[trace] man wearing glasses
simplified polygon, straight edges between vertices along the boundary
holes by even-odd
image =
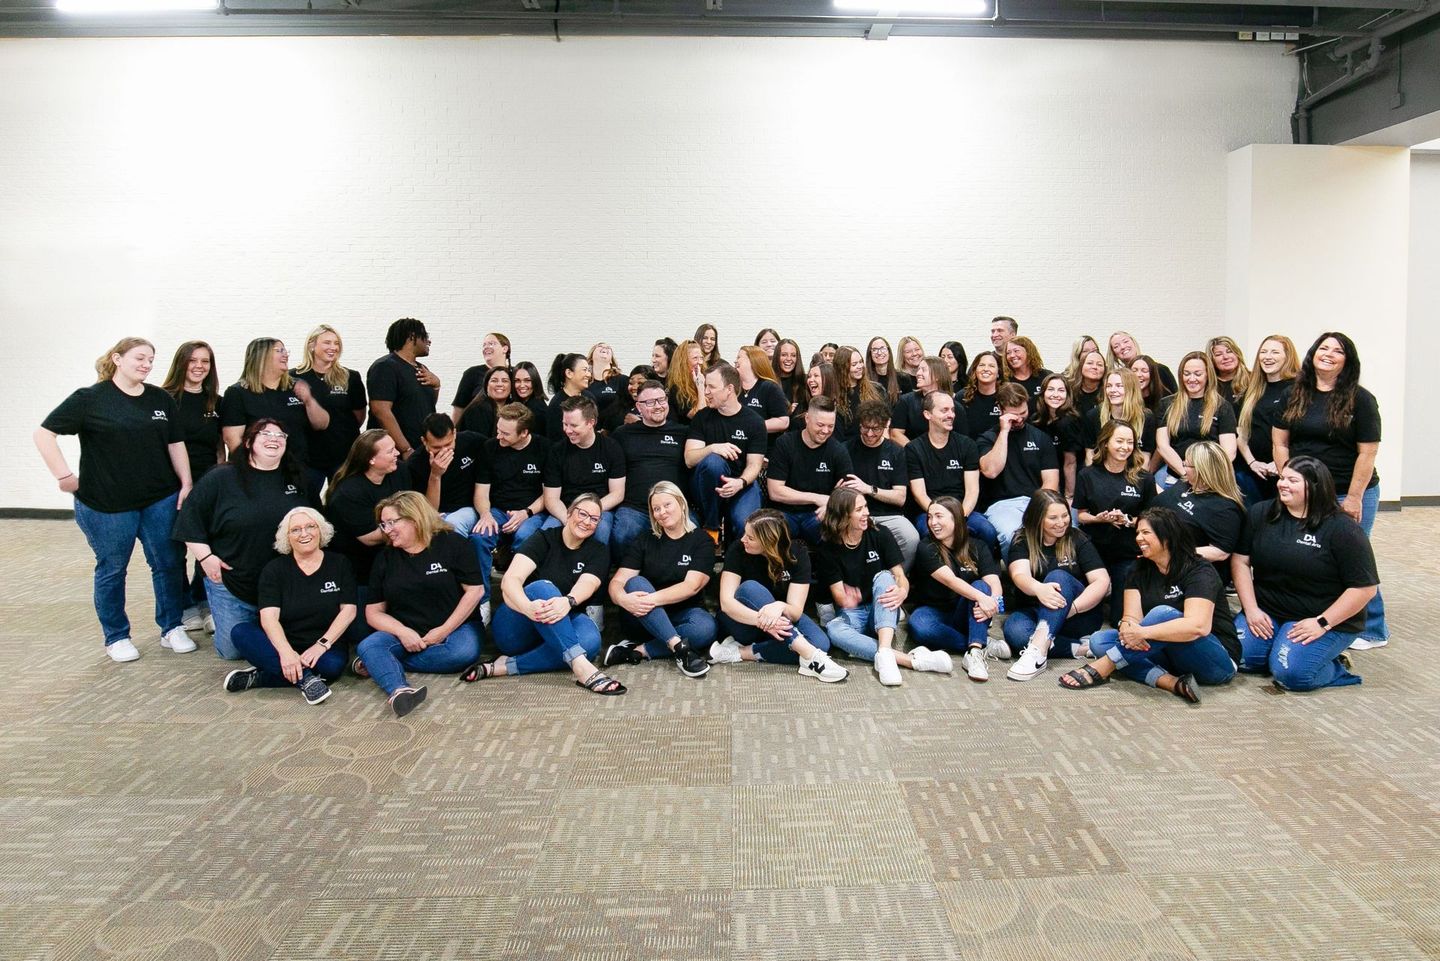
[[[623,451],[626,468],[625,498],[615,512],[611,537],[612,553],[617,557],[634,538],[650,528],[648,495],[656,482],[669,481],[684,489],[684,448],[689,431],[686,426],[670,422],[668,399],[664,384],[651,378],[643,383],[636,395],[636,407],[641,420],[621,427],[612,435]]]
[[[435,411],[441,380],[418,359],[429,355],[431,340],[423,323],[413,318],[402,318],[391,324],[386,335],[387,354],[373,363],[365,376],[370,412],[368,429],[385,429],[400,450],[402,460],[408,457],[421,442],[424,419]]]

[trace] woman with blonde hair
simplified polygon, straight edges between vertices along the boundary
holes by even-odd
[[[1110,366],[1132,368],[1136,360],[1145,356],[1136,338],[1127,331],[1115,331],[1107,340],[1107,360]],[[1153,363],[1160,389],[1164,393],[1173,393],[1179,388],[1174,373],[1163,364]]]
[[[1214,564],[1223,579],[1228,577],[1228,559],[1239,543],[1244,527],[1246,507],[1236,482],[1232,466],[1224,450],[1215,442],[1203,441],[1192,445],[1186,452],[1187,482],[1176,484],[1156,496],[1153,505],[1174,509],[1183,520],[1195,529],[1199,555]]]
[[[790,425],[790,406],[771,365],[769,356],[757,346],[743,345],[737,353],[735,367],[740,376],[742,389],[739,399],[742,406],[755,411],[765,423],[768,441],[772,447],[776,438],[788,430]]]
[[[335,530],[321,513],[308,505],[288,510],[275,531],[274,549],[279,556],[268,563],[260,574],[258,592],[259,622],[236,625],[230,636],[241,656],[253,666],[228,672],[223,682],[224,691],[236,693],[258,687],[296,686],[307,703],[316,706],[331,695],[327,682],[341,677],[345,666],[345,648],[341,641],[357,613],[357,587],[349,561],[337,551],[326,551]]]
[[[1239,400],[1244,394],[1250,378],[1250,373],[1243,352],[1235,340],[1227,336],[1212,337],[1207,343],[1205,351],[1209,357],[1216,376],[1217,391],[1223,399],[1238,407]]]
[[[1073,343],[1069,356],[1069,361],[1063,373],[1067,380],[1074,383],[1079,375],[1086,356],[1091,353],[1100,353],[1097,339],[1087,334],[1083,334]],[[1101,353],[1101,362],[1105,362],[1104,355]]]
[[[586,391],[595,402],[598,414],[597,423],[600,430],[613,431],[623,423],[626,410],[633,406],[629,391],[629,377],[616,361],[612,346],[604,341],[593,344],[586,356],[592,369],[592,379]]]
[[[1136,520],[1156,496],[1153,478],[1145,468],[1147,458],[1137,446],[1135,429],[1124,420],[1111,419],[1101,429],[1096,443],[1094,463],[1080,471],[1072,504],[1082,530],[1089,536],[1105,564],[1112,586],[1110,612],[1111,624],[1118,625],[1122,610],[1124,586],[1138,554],[1134,534]]]
[[[504,333],[490,332],[483,337],[481,348],[484,363],[467,368],[463,373],[452,401],[452,420],[458,423],[463,412],[481,391],[484,375],[490,369],[497,367],[511,368],[511,341]],[[540,386],[537,379],[536,387]]]
[[[1182,390],[1170,398],[1156,434],[1156,445],[1164,463],[1155,479],[1162,489],[1187,477],[1185,455],[1193,444],[1204,441],[1217,442],[1223,449],[1229,463],[1233,463],[1236,450],[1236,422],[1233,407],[1219,395],[1215,382],[1215,375],[1208,354],[1202,351],[1192,351],[1184,356],[1181,363]]]
[[[1159,417],[1145,405],[1136,375],[1127,368],[1118,368],[1107,372],[1103,380],[1101,404],[1081,417],[1081,440],[1086,452],[1087,463],[1092,463],[1104,455],[1098,439],[1107,424],[1118,421],[1132,427],[1136,450],[1144,456],[1145,471],[1153,473],[1160,460],[1155,441]]]
[[[906,335],[901,337],[897,344],[897,349],[900,361],[900,372],[908,374],[913,378],[918,376],[920,368],[924,361],[926,354],[922,344],[918,338],[911,335]]]
[[[97,383],[77,390],[47,416],[33,434],[34,443],[61,492],[73,495],[75,519],[95,555],[93,599],[108,656],[117,663],[139,659],[125,605],[127,565],[139,539],[152,574],[156,619],[162,646],[181,653],[197,649],[183,629],[183,554],[169,536],[178,506],[191,490],[190,467],[175,400],[161,388],[144,383],[154,365],[155,346],[141,337],[124,337],[96,361]],[[61,434],[79,436],[80,462],[78,474],[70,468],[56,438]]]
[[[295,379],[288,369],[289,353],[283,342],[275,338],[260,337],[247,344],[240,379],[225,390],[220,406],[222,433],[227,449],[235,455],[247,427],[263,417],[274,418],[287,433],[287,452],[302,469],[309,467],[308,437],[311,430],[322,431],[330,425],[330,414],[315,397],[308,381]],[[311,492],[312,498],[319,494],[316,487]]]
[[[1274,454],[1272,428],[1278,423],[1294,380],[1300,369],[1300,359],[1293,342],[1287,336],[1272,334],[1263,339],[1255,355],[1256,366],[1247,381],[1245,391],[1238,401],[1237,422],[1237,480],[1250,505],[1274,498],[1277,471]]]
[[[308,447],[307,482],[316,493],[343,462],[360,430],[368,411],[368,403],[362,375],[358,371],[346,368],[341,362],[343,343],[339,332],[330,325],[320,324],[307,335],[300,365],[289,372],[297,382],[306,382],[315,401],[328,413],[329,423],[321,430],[306,422],[305,427]]]

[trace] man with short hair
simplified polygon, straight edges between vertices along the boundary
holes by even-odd
[[[704,527],[718,546],[722,506],[732,531],[737,537],[747,518],[761,506],[761,492],[755,483],[763,467],[768,435],[760,415],[740,404],[741,379],[734,367],[722,362],[711,367],[704,377],[704,394],[707,406],[698,412],[692,421],[684,453],[686,465],[693,470],[692,487],[696,508]]]
[[[636,537],[650,529],[649,495],[656,482],[669,481],[683,488],[684,448],[689,431],[686,426],[670,422],[668,397],[664,385],[659,380],[647,379],[636,393],[636,407],[641,420],[621,427],[612,435],[623,451],[626,465],[625,499],[616,510],[611,534],[612,556],[619,556],[620,551]]]
[[[979,455],[975,442],[962,432],[953,430],[956,418],[954,397],[942,391],[932,391],[923,401],[923,413],[927,426],[926,432],[904,448],[911,495],[920,511],[915,525],[922,536],[928,533],[927,511],[933,499],[946,494],[961,501],[970,531],[977,533],[975,520],[979,515],[974,511],[980,488]]]
[[[834,401],[822,395],[811,398],[804,416],[802,429],[782,435],[773,447],[767,470],[767,486],[770,500],[779,507],[793,536],[802,538],[812,546],[819,544],[822,518],[830,495],[845,477],[853,473],[849,453],[833,436],[836,416]]]
[[[613,523],[613,510],[625,499],[626,465],[622,450],[612,438],[596,433],[598,409],[588,394],[567,398],[560,404],[563,438],[555,443],[545,470],[543,486],[544,507],[548,515],[541,529],[563,526],[571,500],[582,493],[593,493],[601,498],[602,517],[593,536],[601,543],[608,545]]]
[[[1018,323],[1014,318],[1002,315],[993,318],[990,325],[989,337],[995,352],[1003,359],[1006,346],[1011,339],[1018,335]]]
[[[478,433],[457,430],[448,413],[433,413],[422,421],[421,445],[405,466],[410,475],[410,488],[425,496],[430,505],[458,532],[470,539],[479,557],[487,554],[478,535],[474,533],[479,516],[476,489],[477,468],[486,439]]]
[[[517,548],[544,524],[542,481],[550,450],[548,444],[533,437],[534,413],[522,403],[509,403],[498,409],[496,437],[486,441],[476,471],[475,503],[479,519],[474,528],[481,549],[480,566],[488,600],[494,549],[506,538],[511,538],[513,547]]]
[[[920,540],[918,530],[903,514],[908,494],[908,476],[905,451],[886,435],[890,425],[890,408],[883,399],[862,402],[856,414],[859,435],[846,443],[852,464],[852,473],[842,480],[842,484],[866,496],[872,521],[890,531],[900,548],[904,568],[909,572]]]
[[[441,380],[418,359],[429,355],[431,340],[423,323],[413,318],[401,318],[390,325],[386,337],[387,354],[371,364],[366,376],[366,387],[369,397],[369,429],[385,429],[396,444],[403,459],[408,458],[421,441],[422,421],[435,411]]]
[[[916,372],[916,389],[900,397],[891,417],[889,437],[897,446],[904,448],[914,438],[926,432],[928,426],[923,415],[923,403],[926,396],[937,389],[952,394],[952,379],[948,369],[938,357],[925,357]],[[964,409],[957,404],[954,413],[956,425],[953,429],[968,436],[969,432]]]
[[[1054,446],[1048,434],[1026,422],[1030,411],[1028,392],[1019,384],[1005,383],[997,390],[997,398],[1002,410],[999,427],[982,434],[979,440],[980,459],[979,465],[982,478],[980,506],[996,532],[1003,559],[1016,532],[1021,526],[1025,509],[1037,488],[1059,491],[1059,465]]]

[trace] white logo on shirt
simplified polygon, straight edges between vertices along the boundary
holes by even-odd
[[[287,484],[284,492],[284,496],[294,496],[299,494],[298,488],[292,484]]]
[[[1033,441],[1027,441],[1023,449],[1023,452],[1038,452],[1038,445]]]
[[[464,470],[470,467],[473,463],[473,459],[468,456],[462,456],[460,463],[460,469]]]
[[[961,470],[961,463],[956,459],[951,458],[947,467],[947,470]]]
[[[440,573],[447,573],[448,569],[440,562],[432,562],[426,574],[428,575]]]
[[[1195,505],[1193,501],[1186,499],[1184,499],[1177,502],[1177,506],[1188,514],[1193,516],[1195,512]]]
[[[867,563],[875,563],[881,561],[878,552],[874,550],[869,550],[867,553]]]
[[[320,593],[325,594],[338,593],[338,583],[334,581],[326,581],[321,589]]]
[[[892,470],[893,468],[891,464],[888,460],[883,458],[879,461],[878,468],[880,470]]]
[[[348,393],[348,387],[340,386],[331,386],[331,395],[342,395]]]
[[[661,436],[660,444],[667,446],[678,446],[678,442],[673,435],[665,434]]]
[[[689,565],[692,561],[692,556],[688,554],[683,554],[680,559],[680,565]]]
[[[219,414],[218,410],[214,410],[208,412],[203,415],[206,418],[214,418],[218,419],[220,415]]]
[[[168,417],[166,412],[162,410],[154,410],[152,413],[152,420],[167,421],[168,423]]]
[[[816,468],[816,473],[830,473],[831,471],[827,462],[821,461]]]
[[[1311,547],[1321,549],[1322,545],[1318,538],[1313,534],[1306,533],[1301,535],[1296,541],[1296,545]]]
[[[1164,596],[1163,600],[1170,600],[1179,599],[1183,593],[1181,587],[1178,585],[1174,585],[1168,590]]]
[[[578,561],[572,570],[572,574],[580,575],[584,571],[585,565],[584,561]]]
[[[303,406],[303,402],[297,397],[292,395],[287,398],[287,406]]]
[[[541,472],[537,465],[533,463],[526,463],[523,469],[522,473],[526,475],[540,474]]]
[[[732,434],[732,440],[738,440],[743,441],[748,440],[748,436],[744,430],[740,429],[735,429]]]
[[[592,470],[595,473],[603,473],[605,469],[603,464],[599,462],[595,462],[593,465]]]
[[[1140,496],[1137,489],[1133,486],[1127,484],[1121,492],[1121,497],[1138,497]]]

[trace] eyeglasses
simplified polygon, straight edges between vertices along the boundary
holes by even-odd
[[[877,424],[871,425],[862,423],[859,428],[859,431],[864,434],[879,434],[885,431],[885,424]]]
[[[668,403],[668,398],[662,396],[658,398],[647,400],[637,400],[637,406],[652,408],[658,407]]]
[[[258,432],[258,436],[271,439],[283,440],[287,438],[288,434],[283,431],[275,430],[263,430]]]
[[[379,526],[382,531],[388,532],[398,526],[404,518],[397,518],[395,519],[383,519],[379,521]]]
[[[577,508],[573,508],[571,512],[577,520],[592,525],[597,525],[601,519],[601,516],[592,514]]]

